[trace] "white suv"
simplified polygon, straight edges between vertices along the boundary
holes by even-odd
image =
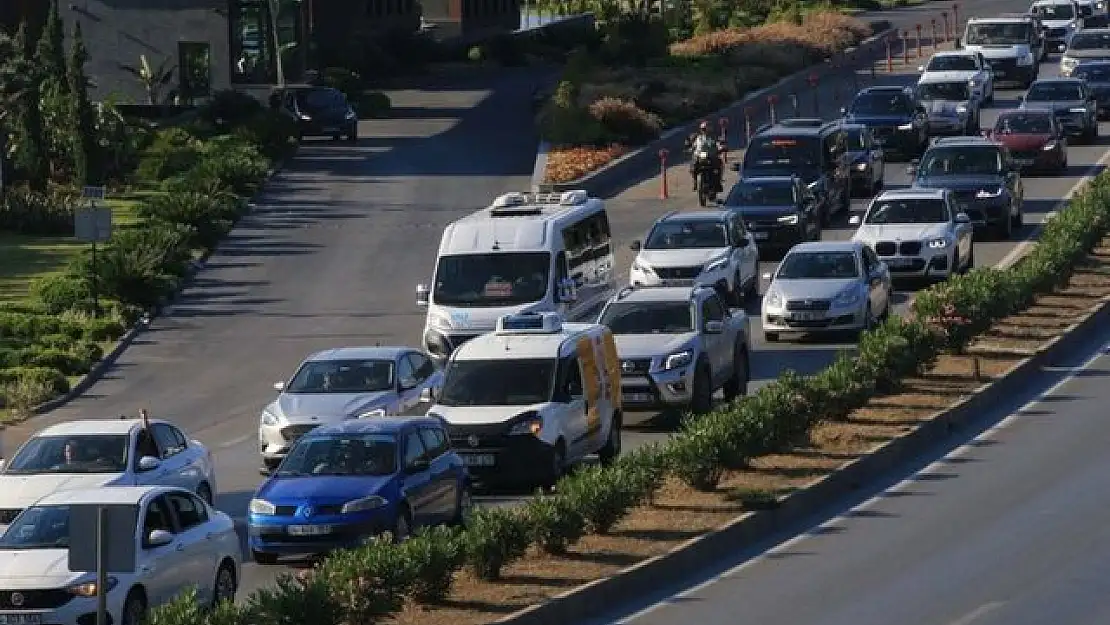
[[[921,278],[942,280],[957,272],[965,272],[974,266],[973,228],[969,216],[958,211],[951,192],[945,189],[907,189],[884,192],[874,199],[863,217],[853,216],[848,223],[859,226],[851,240],[863,243],[874,250],[895,278]]]
[[[649,231],[644,242],[634,241],[630,247],[638,253],[631,266],[629,280],[631,286],[708,286],[716,288],[731,305],[738,306],[747,298],[758,294],[758,249],[750,232],[746,231],[741,214],[735,212],[714,210],[693,212],[671,212],[658,219]]]

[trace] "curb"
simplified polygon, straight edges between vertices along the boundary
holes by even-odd
[[[173,303],[183,291],[191,285],[197,275],[205,268],[208,261],[220,248],[222,242],[192,262],[175,290],[165,296],[149,311],[123,334],[110,352],[106,354],[64,394],[29,409],[29,416],[41,415],[61,407],[80,396],[97,382],[116,362],[126,350],[150,324],[153,319],[170,312]],[[283,171],[287,163],[295,157],[295,153],[277,163],[267,172],[254,196],[247,203],[247,209],[240,220],[253,213],[257,207],[255,199],[264,192],[267,184]]]
[[[744,514],[716,530],[678,545],[668,552],[643,561],[636,565],[506,616],[494,622],[498,625],[557,625],[584,620],[618,604],[634,600],[658,589],[674,585],[717,562],[723,553],[734,552],[738,544],[750,544],[768,538],[784,524],[799,522],[855,490],[862,483],[875,480],[893,468],[922,454],[980,416],[983,410],[999,399],[1027,387],[1031,379],[1059,355],[1087,342],[1110,321],[1110,296],[1088,309],[1084,318],[1065,329],[1063,333],[1014,366],[995,382],[982,385],[958,404],[937,413],[929,420],[910,431],[878,447],[870,453],[780,499],[777,508]]]
[[[630,152],[577,180],[563,183],[543,183],[549,146],[544,141],[540,146],[544,166],[540,168],[541,156],[538,152],[532,178],[532,189],[543,192],[560,192],[570,190],[585,189],[594,197],[605,197],[627,186],[627,181],[658,168],[658,151],[664,148],[676,154],[684,141],[696,128],[699,121],[695,119],[683,125],[666,130],[659,138]],[[898,31],[886,20],[876,20],[871,23],[876,32],[853,48],[846,49],[825,59],[822,63],[812,65],[780,79],[771,85],[750,93],[726,107],[700,117],[729,118],[739,116],[749,104],[800,81],[804,82],[813,73],[828,75],[849,60],[854,63],[886,50],[884,46],[888,38],[894,37],[895,42],[899,41],[896,36]]]

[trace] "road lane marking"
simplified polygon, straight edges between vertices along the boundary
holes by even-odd
[[[222,443],[217,446],[217,449],[225,449],[229,448],[234,447],[250,440],[253,436],[253,434],[247,434]]]
[[[980,606],[962,617],[951,622],[947,625],[972,625],[973,622],[985,615],[996,610],[1004,605],[1004,602],[990,602]]]

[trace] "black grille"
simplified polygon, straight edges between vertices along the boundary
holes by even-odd
[[[894,256],[896,249],[894,242],[879,242],[875,244],[875,251],[878,256]]]
[[[956,200],[960,202],[973,202],[976,198],[977,190],[961,190],[953,192],[953,195]]]
[[[895,268],[891,268],[891,271],[896,272],[917,272],[923,270],[926,264],[926,260],[919,258],[914,258],[906,265],[900,266]]]
[[[313,516],[322,515],[329,515],[340,514],[342,509],[342,504],[328,504],[318,505],[312,504]],[[275,516],[295,516],[298,506],[288,505],[275,506]]]
[[[621,370],[622,374],[640,374],[647,373],[650,369],[651,359],[630,359],[621,361]]]
[[[503,423],[488,425],[448,426],[448,434],[452,447],[460,451],[484,448],[502,448],[508,444],[508,432],[510,427]],[[476,441],[476,445],[471,443]]]
[[[786,302],[786,309],[792,311],[826,311],[830,309],[831,303],[829,300],[791,300]]]
[[[873,127],[872,130],[874,136],[881,138],[890,137],[895,133],[896,129],[895,127],[883,126]]]
[[[1051,28],[1047,29],[1046,36],[1052,38],[1062,38],[1066,36],[1067,32],[1067,28]]]
[[[300,425],[292,425],[281,429],[281,434],[284,439],[289,442],[295,441],[312,430],[319,426],[317,424],[304,424]]]
[[[53,609],[63,606],[73,598],[72,594],[63,589],[49,589],[42,590],[0,591],[0,610],[7,610],[16,609],[20,610]],[[13,601],[14,595],[19,595],[19,601]]]
[[[275,516],[294,516],[297,510],[297,506],[291,506],[284,505],[280,506],[275,506]]]
[[[11,523],[19,514],[23,510],[19,509],[2,509],[0,512],[0,524],[6,525]]]
[[[662,279],[693,279],[698,277],[702,271],[702,266],[696,266],[694,267],[658,267],[654,268],[655,273]]]
[[[899,248],[902,255],[907,255],[912,256],[920,253],[922,243],[918,241],[907,241],[900,244]]]
[[[988,59],[988,62],[991,67],[996,70],[1007,70],[1011,71],[1017,69],[1017,60],[1012,58],[1010,59]]]

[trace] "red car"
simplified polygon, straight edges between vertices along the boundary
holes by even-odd
[[[1032,169],[1062,173],[1067,169],[1067,139],[1064,129],[1057,121],[1052,111],[1028,109],[1001,111],[993,128],[982,133],[987,137],[1007,147],[1014,162],[1024,169]]]

